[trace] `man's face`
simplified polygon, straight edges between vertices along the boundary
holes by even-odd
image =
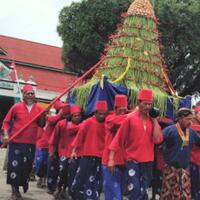
[[[183,117],[177,121],[180,123],[180,124],[182,128],[189,128],[191,125],[193,117],[192,114],[188,115],[187,117]]]
[[[81,119],[82,117],[80,112],[76,112],[78,113],[73,113],[72,116],[72,122],[77,125],[81,122]]]
[[[97,121],[101,123],[103,123],[104,122],[107,115],[107,111],[103,110],[99,110],[95,112],[95,116]]]
[[[138,107],[140,112],[147,115],[152,107],[152,101],[147,101],[143,100],[145,101],[139,101]]]
[[[115,110],[116,115],[123,115],[127,113],[127,107],[116,107]]]
[[[69,120],[70,119],[71,119],[70,111],[66,111],[62,112],[62,116],[61,114],[62,119],[66,119],[65,118]]]
[[[23,98],[24,102],[28,105],[32,105],[35,101],[35,94],[33,90],[29,91],[23,93]]]

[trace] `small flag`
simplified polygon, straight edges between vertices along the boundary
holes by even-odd
[[[17,73],[16,66],[14,61],[12,61],[10,68],[12,68],[11,72],[9,74],[10,78],[12,81],[16,81],[16,83],[14,85],[14,99],[15,103],[21,101],[22,101],[22,96],[21,89]]]
[[[17,79],[16,68],[15,63],[13,60],[10,67],[12,68],[12,69],[10,73],[9,72],[9,76],[12,81],[16,81]]]

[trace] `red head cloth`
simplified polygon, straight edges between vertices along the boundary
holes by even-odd
[[[108,110],[107,103],[106,101],[97,101],[96,104],[96,108],[97,112],[99,110]]]
[[[77,105],[73,105],[72,107],[71,105],[70,112],[72,116],[74,113],[80,113],[81,112],[81,108]]]
[[[115,98],[114,107],[127,107],[127,96],[125,95],[116,95]]]
[[[195,109],[195,113],[198,113],[200,110],[200,106],[196,106]]]
[[[56,101],[54,105],[54,107],[57,111],[58,110],[64,106],[64,103],[60,101]]]
[[[70,112],[70,104],[67,103],[62,106],[62,111],[63,113]]]
[[[151,101],[153,100],[153,94],[152,90],[148,89],[140,89],[138,96],[138,100],[142,100]]]
[[[25,93],[29,91],[34,91],[33,87],[31,86],[33,85],[26,85],[24,86],[22,91],[24,92],[22,93]]]

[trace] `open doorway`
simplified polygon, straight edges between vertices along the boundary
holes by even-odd
[[[5,117],[8,111],[14,103],[14,99],[12,97],[2,96],[0,94],[0,130],[2,125],[3,120]]]

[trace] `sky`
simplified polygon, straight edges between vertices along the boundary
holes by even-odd
[[[60,10],[65,6],[69,5],[73,2],[77,2],[81,0],[1,0],[0,19],[0,35],[4,35],[13,37],[32,41],[51,45],[60,47],[62,46],[62,42],[56,30],[58,23],[58,18]]]

